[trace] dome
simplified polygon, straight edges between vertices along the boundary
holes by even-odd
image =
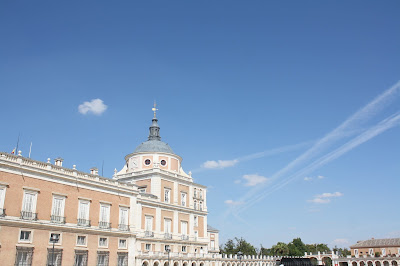
[[[140,144],[134,151],[134,153],[145,152],[161,152],[174,154],[174,153],[170,146],[166,143],[162,141],[158,140],[149,140]]]

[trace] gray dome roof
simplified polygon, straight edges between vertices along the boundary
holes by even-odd
[[[149,140],[140,144],[134,151],[134,153],[141,152],[161,152],[174,154],[174,153],[170,146],[166,143],[159,140]]]

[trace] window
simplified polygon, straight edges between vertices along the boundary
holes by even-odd
[[[122,249],[126,249],[127,247],[127,239],[119,239],[119,243],[118,248]]]
[[[119,212],[119,229],[123,231],[129,231],[128,220],[129,209],[125,207],[120,207]]]
[[[186,246],[182,246],[182,247],[181,251],[185,253],[187,252],[187,247]]]
[[[369,255],[372,255],[370,256],[374,255],[374,251],[373,248],[370,248],[369,251]]]
[[[146,243],[145,245],[145,249],[146,251],[150,251],[151,249],[151,244]]]
[[[149,232],[153,231],[152,230],[153,222],[153,217],[151,216],[145,216],[145,230]]]
[[[36,220],[37,218],[37,214],[35,213],[36,209],[37,196],[38,192],[36,191],[34,191],[24,190],[23,204],[21,214],[21,218],[23,219],[32,220]]]
[[[210,245],[211,249],[214,250],[215,248],[215,241],[213,240],[211,240]]]
[[[199,203],[199,210],[202,211],[203,209],[203,203],[201,200]]]
[[[181,221],[181,234],[183,235],[187,235],[187,224],[189,224],[185,221]]]
[[[146,188],[139,188],[139,193],[146,193]]]
[[[197,201],[195,199],[194,204],[194,209],[197,210]]]
[[[52,248],[48,248],[47,263],[46,265],[53,266],[61,266],[62,264],[62,249],[54,249],[54,254]]]
[[[171,251],[171,249],[170,245],[166,245],[165,244],[164,249],[166,252]]]
[[[186,206],[186,199],[187,193],[182,192],[181,195],[181,204],[182,206]]]
[[[386,254],[386,249],[384,248],[382,248],[382,255],[385,256]]]
[[[358,249],[354,249],[354,253],[356,257],[357,256],[359,255]]]
[[[83,226],[90,226],[89,214],[90,206],[90,201],[88,200],[79,200],[78,219],[78,225]]]
[[[198,231],[194,231],[195,235],[195,241],[197,241],[198,237]]]
[[[19,241],[22,242],[32,242],[32,231],[29,231],[21,230],[20,233]]]
[[[166,160],[161,160],[161,164],[162,166],[166,166],[167,163]]]
[[[74,266],[87,266],[88,252],[87,250],[76,250],[75,253],[75,259]]]
[[[150,165],[151,164],[151,160],[150,159],[146,159],[145,161],[145,165]]]
[[[64,211],[65,205],[65,196],[60,196],[54,195],[53,198],[53,204],[52,209],[51,220],[52,222],[61,223],[65,223]]]
[[[77,245],[82,246],[86,246],[86,236],[80,235],[78,235],[77,238]]]
[[[102,228],[109,229],[111,226],[110,222],[109,224],[110,218],[110,205],[108,204],[100,204],[100,214],[99,227]]]
[[[127,266],[128,264],[128,254],[126,253],[118,252],[117,265],[120,266]]]
[[[33,249],[32,247],[18,247],[17,245],[16,250],[16,257],[15,266],[30,266],[32,265]]]
[[[164,232],[170,234],[171,232],[171,219],[164,219]]]
[[[61,234],[59,233],[50,233],[49,244],[53,244],[53,241],[56,245],[57,244],[61,243]]]
[[[5,216],[5,212],[4,205],[5,197],[6,187],[4,186],[0,186],[0,216]]]
[[[108,238],[106,237],[99,237],[99,247],[108,247]]]
[[[194,216],[194,226],[198,226],[198,217],[196,216]]]
[[[400,248],[398,248],[398,254],[400,254]]]
[[[97,264],[95,265],[100,266],[108,266],[109,264],[109,252],[107,251],[98,251],[97,254]]]
[[[171,190],[168,188],[164,188],[164,202],[170,203],[170,194]]]

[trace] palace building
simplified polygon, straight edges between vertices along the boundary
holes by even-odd
[[[154,112],[148,140],[140,144],[132,153],[125,156],[125,164],[122,170],[114,173],[112,179],[99,176],[96,168],[90,169],[90,173],[78,171],[74,165],[72,169],[63,167],[63,160],[59,158],[42,162],[23,157],[20,150],[17,155],[0,153],[0,265],[91,265],[162,265],[166,263],[177,266],[192,265],[215,265],[215,258],[220,257],[218,245],[218,231],[207,224],[207,191],[205,186],[193,182],[192,176],[182,170],[182,158],[173,152],[170,146],[161,140],[158,121]]]

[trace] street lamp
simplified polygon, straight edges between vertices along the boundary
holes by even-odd
[[[171,252],[169,244],[166,248],[166,250],[168,253],[168,266],[170,265],[170,250]]]
[[[240,260],[239,266],[241,266],[241,261],[243,254],[240,250],[237,254],[238,258],[239,256],[239,262]]]
[[[52,234],[50,239],[50,243],[51,242],[53,243],[52,252],[51,264],[48,265],[50,266],[54,266],[54,256],[55,242],[56,244],[59,240],[59,235],[57,234]]]

